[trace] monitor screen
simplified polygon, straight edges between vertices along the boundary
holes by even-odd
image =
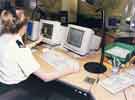
[[[109,26],[117,26],[117,22],[118,22],[116,18],[110,18],[108,19],[109,23],[108,21]]]
[[[118,28],[118,26],[120,23],[120,19],[116,17],[108,17],[106,20],[106,28],[111,29]]]
[[[81,47],[83,37],[84,31],[78,29],[72,28],[70,28],[69,31],[68,35],[67,40],[68,43],[75,46],[79,48]]]
[[[41,32],[43,35],[45,37],[49,39],[53,38],[52,37],[53,31],[53,24],[51,24],[43,23],[42,26]]]

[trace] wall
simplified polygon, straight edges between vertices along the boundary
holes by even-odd
[[[61,10],[62,2],[62,0],[40,0],[48,11],[55,12],[59,12],[57,11]]]
[[[79,13],[84,14],[89,16],[93,15],[97,15],[95,11],[96,11],[97,8],[100,8],[89,4],[85,2],[82,2],[82,0],[79,0],[79,8],[78,6],[79,10]],[[108,13],[109,16],[121,16],[124,9],[125,5],[128,1],[129,0],[117,0],[116,3],[117,4],[113,6],[115,7],[109,12]],[[109,1],[107,0],[101,0],[107,3]],[[108,9],[110,5],[107,5],[106,9]]]
[[[78,0],[40,0],[48,11],[53,12],[57,12],[61,10],[65,10],[68,11],[68,19],[70,23],[72,23],[76,22],[77,18],[77,13],[78,7],[77,9],[78,5]]]
[[[67,10],[69,12],[68,15],[69,22],[74,23],[77,21],[77,17],[78,7],[78,0],[62,0],[62,8],[60,9],[65,10]]]

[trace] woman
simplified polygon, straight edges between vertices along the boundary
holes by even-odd
[[[4,83],[5,84],[15,84],[19,83],[24,80],[25,80],[32,74],[36,75],[36,76],[45,81],[48,81],[53,80],[64,75],[79,71],[79,68],[73,68],[69,67],[60,72],[60,71],[55,70],[50,73],[46,73],[45,70],[43,70],[41,69],[39,64],[36,61],[32,55],[32,54],[29,48],[23,46],[23,41],[22,43],[21,37],[25,34],[27,26],[27,18],[22,14],[21,18],[17,22],[14,18],[11,13],[7,11],[3,11],[1,15],[1,21],[3,26],[2,31],[0,34],[0,57],[0,82]],[[38,43],[40,42],[39,40]]]

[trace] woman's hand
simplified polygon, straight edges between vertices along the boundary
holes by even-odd
[[[34,42],[37,44],[41,42],[42,42],[43,38],[43,37],[44,36],[40,35],[38,40]]]
[[[29,44],[28,44],[25,46],[31,48],[37,45],[41,42],[42,42],[43,38],[43,36],[40,36],[38,40]]]

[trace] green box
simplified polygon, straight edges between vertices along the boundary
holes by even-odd
[[[125,63],[130,60],[133,55],[133,54],[135,51],[135,46],[128,44],[117,42],[109,44],[106,46],[105,47],[105,56],[109,57],[109,58],[113,59],[114,57],[120,60],[121,63]]]

